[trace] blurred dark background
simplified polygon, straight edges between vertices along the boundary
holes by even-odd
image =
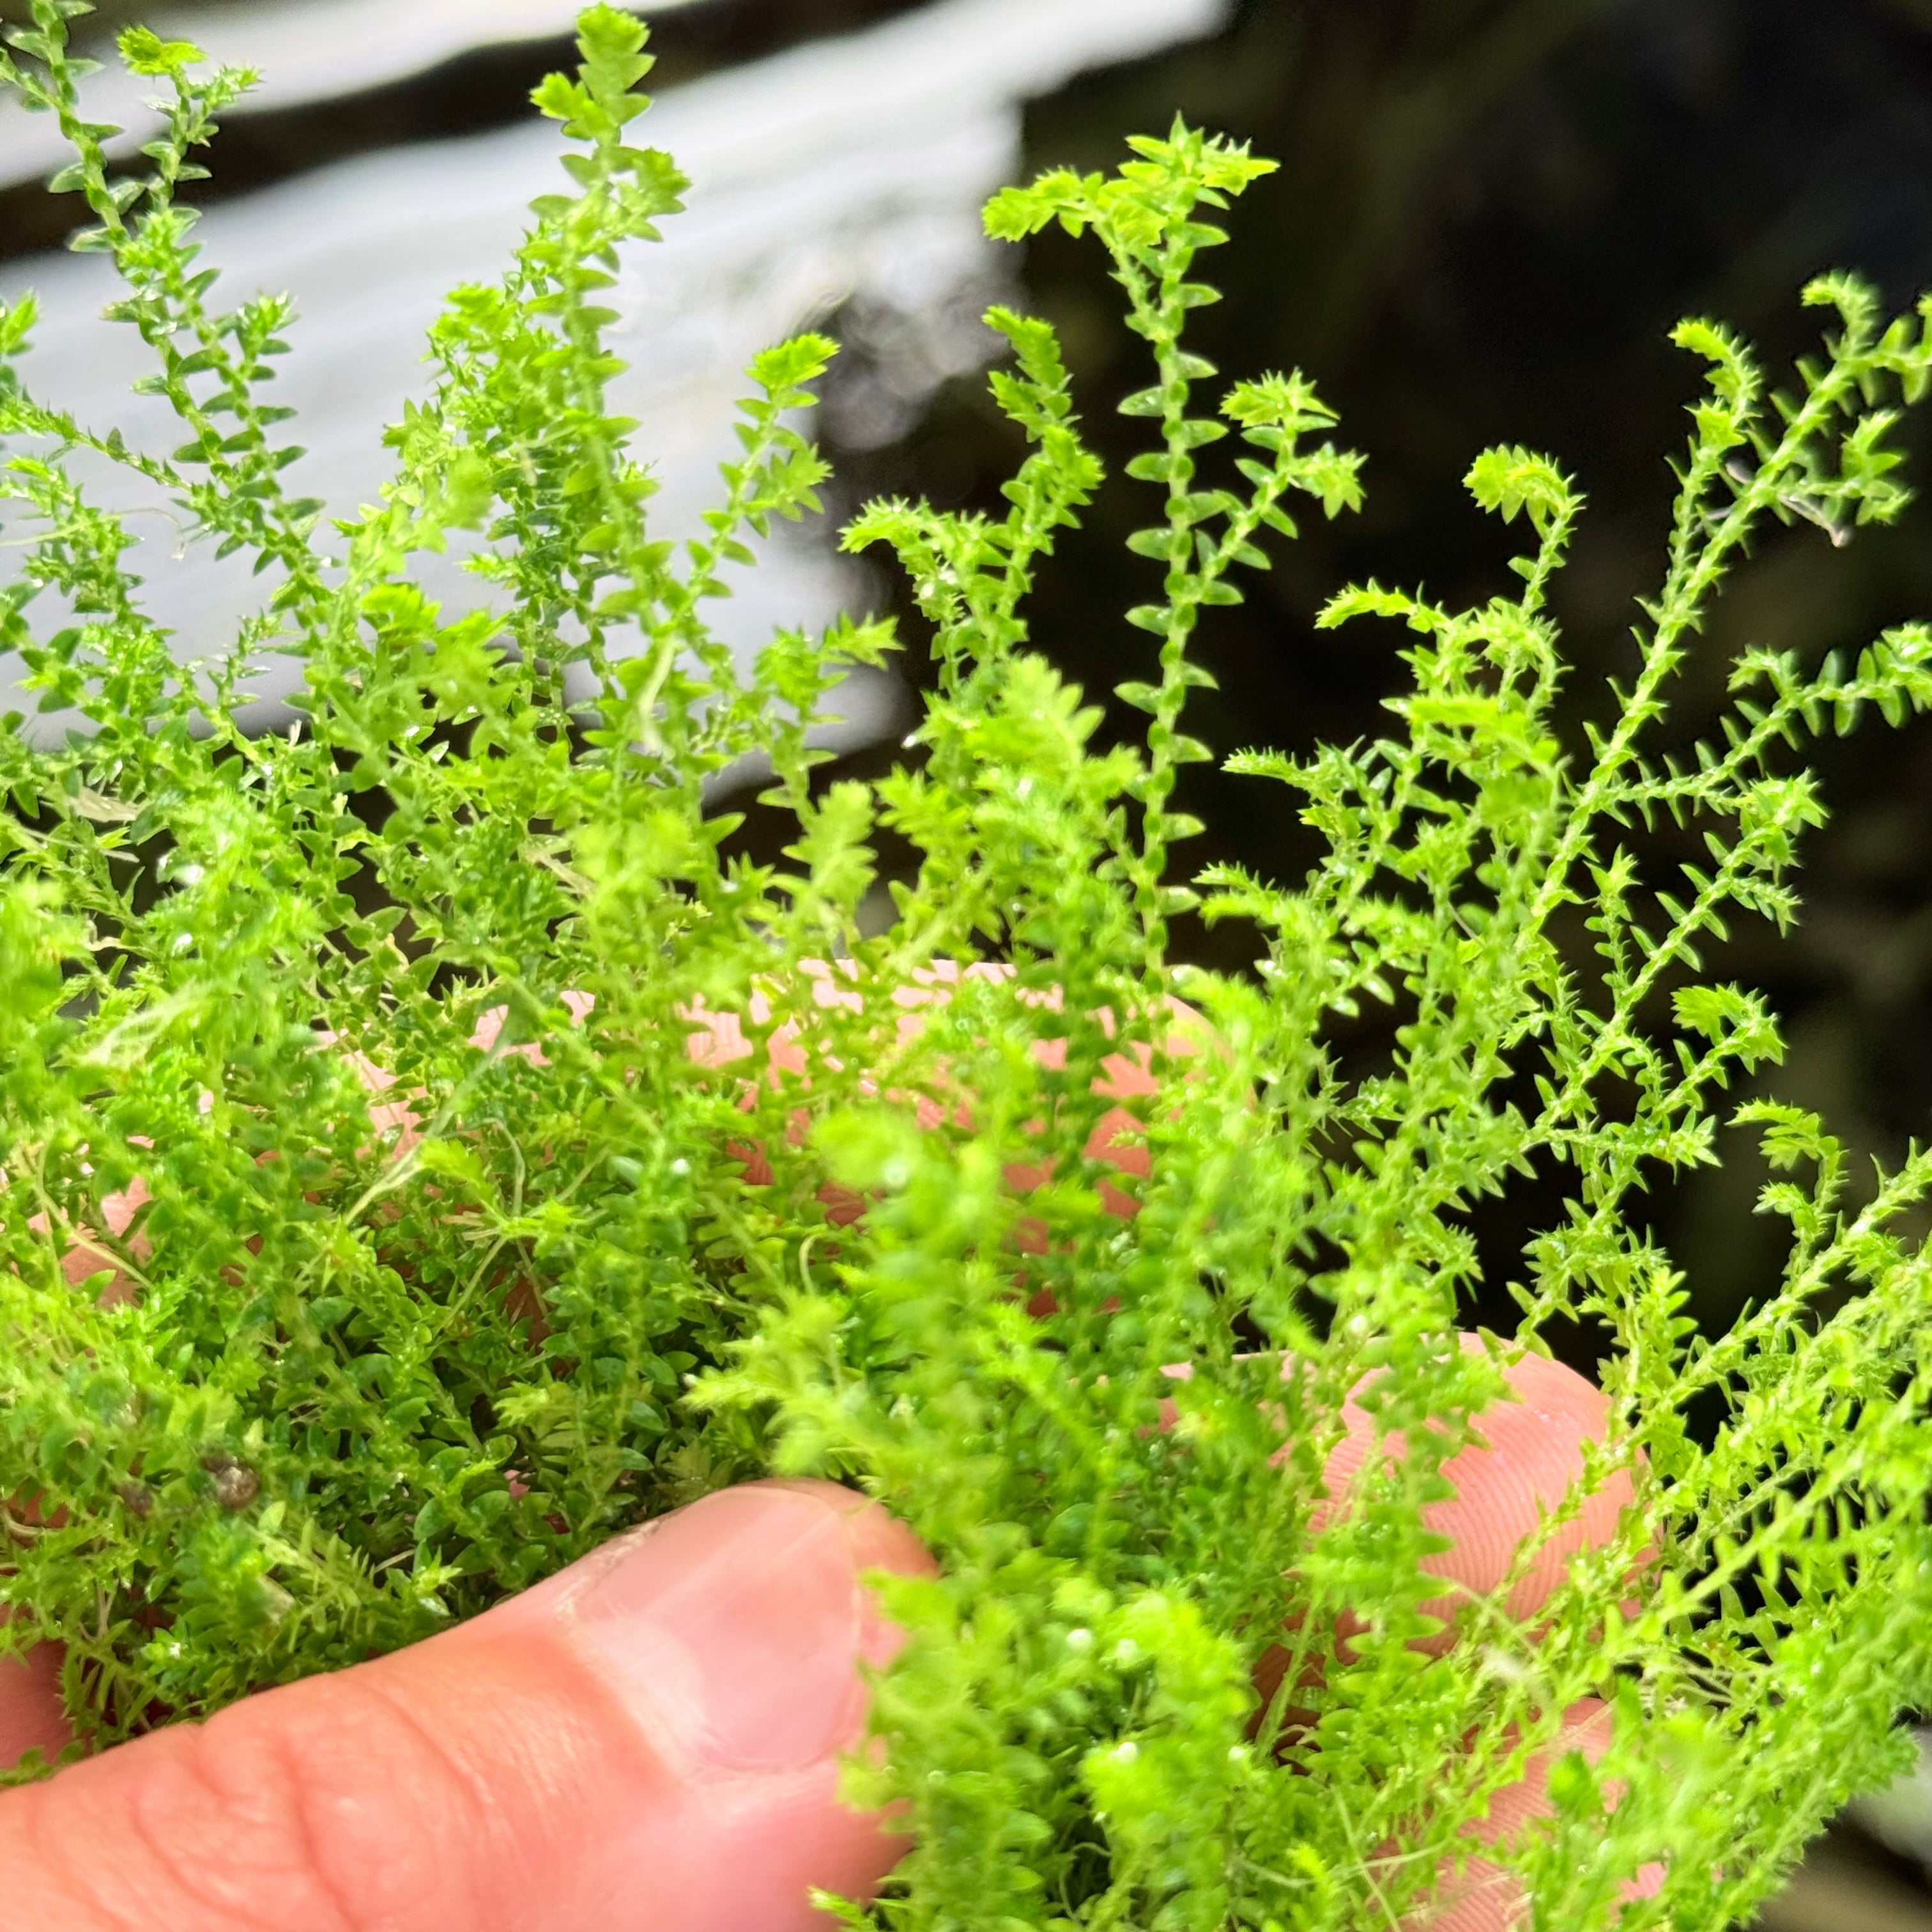
[[[1472,508],[1460,481],[1478,449],[1505,441],[1547,451],[1580,481],[1592,506],[1554,600],[1572,663],[1565,730],[1609,709],[1605,680],[1634,670],[1633,599],[1655,589],[1696,365],[1664,339],[1686,314],[1721,318],[1754,340],[1774,370],[1816,340],[1818,315],[1798,305],[1800,286],[1825,268],[1856,269],[1901,308],[1932,285],[1932,6],[1918,0],[1246,0],[1216,39],[1082,80],[1028,112],[1029,166],[1111,165],[1126,132],[1162,130],[1176,110],[1282,162],[1233,212],[1233,242],[1202,268],[1228,298],[1201,316],[1201,348],[1230,376],[1297,365],[1341,415],[1340,438],[1368,454],[1366,513],[1335,524],[1300,516],[1302,536],[1207,633],[1220,692],[1199,694],[1191,727],[1219,752],[1257,742],[1298,748],[1372,731],[1397,669],[1393,626],[1315,632],[1311,616],[1342,583],[1374,576],[1466,602],[1504,589],[1512,536]],[[1706,967],[1766,990],[1785,1022],[1790,1053],[1762,1086],[1823,1112],[1857,1151],[1891,1160],[1932,1132],[1932,718],[1890,731],[1871,718],[1820,754],[1832,822],[1809,842],[1804,924],[1789,936],[1741,921]],[[1774,532],[1736,580],[1683,682],[1676,744],[1710,732],[1733,654],[1762,643],[1818,658],[1932,610],[1932,501],[1839,550],[1810,527]],[[1924,1787],[1838,1825],[1764,1923],[1791,1932],[1883,1932],[1932,1926],[1921,1858],[1932,1850]],[[1652,1211],[1708,1328],[1724,1328],[1777,1270],[1778,1228],[1750,1213],[1764,1172],[1749,1138],[1726,1134],[1724,1164],[1659,1191]],[[1116,483],[1044,578],[1034,633],[1096,697],[1144,669],[1148,642],[1113,614],[1140,596],[1123,583],[1124,534],[1148,517],[1144,490]],[[1053,235],[1030,248],[1023,281],[1086,380],[1086,423],[1118,476],[1142,428],[1108,406],[1148,380],[1096,248]],[[852,496],[892,490],[994,509],[1012,446],[976,383],[959,380],[891,442],[836,450]],[[1310,854],[1288,791],[1191,766],[1180,800],[1210,828],[1187,852],[1292,878]],[[1528,1192],[1490,1219],[1484,1245],[1505,1263],[1552,1194]],[[1204,961],[1240,964],[1247,935],[1194,928],[1184,940]],[[1922,418],[1901,439],[1927,482],[1932,428]],[[1664,838],[1652,856],[1703,857],[1701,845]],[[1139,718],[1117,706],[1110,727],[1131,734]]]
[[[1932,8],[1865,0],[1250,0],[1216,40],[1083,80],[1028,113],[1028,164],[1109,164],[1126,131],[1162,128],[1176,110],[1282,162],[1235,208],[1233,244],[1204,266],[1228,298],[1201,316],[1201,347],[1230,376],[1292,365],[1309,372],[1368,461],[1366,512],[1331,525],[1311,514],[1239,610],[1217,612],[1205,646],[1222,689],[1198,697],[1192,728],[1220,751],[1258,742],[1294,748],[1373,730],[1398,669],[1393,626],[1314,632],[1311,616],[1341,584],[1376,575],[1460,603],[1503,589],[1514,535],[1472,508],[1460,480],[1478,449],[1504,441],[1547,451],[1581,482],[1591,506],[1554,601],[1572,662],[1566,728],[1606,711],[1606,680],[1634,670],[1633,599],[1655,588],[1696,364],[1664,340],[1680,316],[1708,314],[1742,329],[1774,370],[1816,340],[1818,316],[1798,305],[1800,285],[1822,268],[1855,268],[1903,308],[1932,284]],[[1706,964],[1770,992],[1792,1042],[1777,1090],[1826,1112],[1855,1146],[1890,1157],[1932,1129],[1932,721],[1890,731],[1872,719],[1821,752],[1833,823],[1809,844],[1805,924],[1788,938],[1742,922]],[[1766,643],[1816,659],[1932,609],[1932,506],[1838,550],[1810,526],[1774,532],[1735,580],[1683,683],[1676,742],[1709,732],[1736,650]],[[1129,601],[1121,538],[1148,514],[1142,487],[1115,484],[1045,578],[1034,632],[1096,696],[1142,669],[1142,640],[1112,615]],[[1118,475],[1139,427],[1108,406],[1147,380],[1095,248],[1054,235],[1031,245],[1023,275],[1031,300],[1060,325],[1085,386],[1087,426]],[[836,449],[849,494],[898,491],[992,507],[1012,448],[976,380],[948,384],[910,432],[883,447]],[[1660,1202],[1658,1217],[1710,1323],[1726,1325],[1774,1262],[1777,1231],[1748,1214],[1759,1180],[1748,1148]],[[1183,802],[1211,828],[1187,856],[1232,859],[1286,878],[1309,856],[1290,792],[1198,765],[1187,770]],[[1247,935],[1193,928],[1185,941],[1202,958],[1240,964]],[[1932,453],[1922,422],[1904,432],[1918,475]]]

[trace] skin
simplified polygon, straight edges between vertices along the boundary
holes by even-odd
[[[889,1870],[902,1844],[836,1799],[837,1760],[863,1732],[862,1664],[886,1661],[894,1642],[860,1579],[874,1566],[914,1572],[932,1566],[911,1534],[876,1506],[830,1484],[759,1484],[705,1498],[456,1630],[375,1663],[259,1694],[203,1724],[163,1730],[0,1798],[0,1850],[9,1932],[789,1932],[829,1924],[804,1904],[808,1885],[862,1894]],[[1445,1578],[1477,1591],[1496,1584],[1543,1499],[1558,1496],[1580,1471],[1579,1443],[1603,1427],[1602,1396],[1574,1372],[1537,1361],[1523,1401],[1494,1412],[1490,1450],[1466,1452],[1449,1466],[1460,1494],[1437,1508],[1456,1546],[1436,1560]],[[0,1762],[64,1738],[51,1655],[0,1666]],[[1516,1898],[1502,1873],[1475,1861],[1430,1922],[1433,1932],[1504,1932]],[[1588,1702],[1570,1711],[1563,1744],[1494,1806],[1487,1834],[1514,1832],[1541,1809],[1546,1766],[1574,1745],[1594,1756],[1609,1740],[1605,1712]],[[1586,1520],[1576,1545],[1608,1528]]]
[[[904,1841],[837,1798],[838,1761],[864,1734],[864,1668],[889,1660],[897,1640],[861,1580],[866,1570],[930,1571],[932,1561],[909,1532],[873,1503],[829,1484],[774,1481],[720,1492],[621,1538],[514,1600],[430,1641],[368,1664],[260,1694],[202,1724],[172,1726],[0,1796],[0,1891],[7,1932],[824,1932],[832,1922],[807,1904],[811,1886],[863,1896],[892,1868]],[[1518,1398],[1484,1418],[1486,1444],[1447,1466],[1457,1496],[1436,1506],[1435,1523],[1454,1543],[1433,1564],[1451,1592],[1493,1588],[1520,1540],[1581,1472],[1581,1443],[1604,1430],[1604,1398],[1574,1371],[1531,1357],[1511,1372]],[[0,1765],[65,1742],[54,1653],[0,1662]],[[1571,1708],[1560,1745],[1496,1802],[1483,1836],[1515,1832],[1546,1806],[1541,1780],[1568,1748],[1596,1755],[1609,1740],[1605,1712],[1587,1702]],[[1521,1902],[1502,1872],[1474,1860],[1426,1922],[1430,1932],[1503,1932]],[[1565,1555],[1609,1537],[1628,1487],[1594,1502],[1516,1590],[1509,1609],[1528,1618],[1560,1580]],[[1368,1418],[1355,1411],[1328,1472],[1337,1493],[1372,1444]],[[1124,1100],[1152,1087],[1127,1079]]]

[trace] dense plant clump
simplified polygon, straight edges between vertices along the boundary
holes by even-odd
[[[215,305],[176,188],[247,75],[131,32],[123,56],[170,99],[168,128],[134,175],[109,165],[65,39],[80,0],[38,0],[0,73],[58,116],[91,213],[185,440],[171,454],[37,404],[20,380],[34,316],[25,300],[0,315],[0,496],[14,506],[0,646],[22,654],[44,709],[83,718],[50,743],[17,714],[0,730],[0,1653],[65,1646],[65,1694],[87,1736],[109,1741],[411,1641],[556,1570],[614,1532],[722,1484],[773,1469],[838,1477],[903,1516],[940,1555],[938,1578],[882,1584],[912,1636],[878,1689],[882,1756],[852,1772],[854,1796],[909,1807],[916,1846],[876,1904],[827,1902],[853,1925],[1316,1930],[1407,1924],[1478,1848],[1474,1822],[1586,1697],[1607,1706],[1608,1749],[1558,1753],[1548,1816],[1490,1846],[1544,1927],[1721,1927],[1747,1917],[1834,1804],[1898,1760],[1894,1720],[1931,1696],[1927,1261],[1905,1232],[1932,1154],[1864,1184],[1810,1116],[1754,1102],[1790,1256],[1760,1301],[1714,1341],[1696,1336],[1640,1197],[1657,1177],[1713,1158],[1732,1076],[1776,1059],[1765,1004],[1700,976],[1699,945],[1736,913],[1790,920],[1800,837],[1823,812],[1798,745],[1932,703],[1932,629],[1910,627],[1813,673],[1768,650],[1733,665],[1722,734],[1681,764],[1647,752],[1675,673],[1767,518],[1819,524],[1834,539],[1898,512],[1892,400],[1916,401],[1932,376],[1932,305],[1888,322],[1859,284],[1821,280],[1831,332],[1774,394],[1744,347],[1705,322],[1678,342],[1706,364],[1661,587],[1642,610],[1634,676],[1580,756],[1550,722],[1563,667],[1546,600],[1582,501],[1550,462],[1514,448],[1476,460],[1468,487],[1527,544],[1516,590],[1474,608],[1368,585],[1327,608],[1327,624],[1391,618],[1407,626],[1388,736],[1306,757],[1246,752],[1234,762],[1292,788],[1323,855],[1286,884],[1228,872],[1188,879],[1178,776],[1190,690],[1210,682],[1214,607],[1233,602],[1294,506],[1344,512],[1360,494],[1330,416],[1298,376],[1208,387],[1216,372],[1184,345],[1210,219],[1268,164],[1178,124],[1108,178],[1060,172],[994,199],[988,224],[1016,240],[1055,221],[1108,250],[1152,380],[1149,600],[1126,613],[1144,742],[1097,748],[1098,712],[1030,646],[1025,598],[1100,481],[1051,328],[1004,310],[988,318],[1011,346],[993,393],[1028,445],[1001,518],[886,502],[844,533],[909,573],[934,666],[909,757],[890,778],[815,787],[811,728],[844,665],[896,647],[888,626],[776,636],[746,668],[718,640],[708,604],[825,467],[794,424],[832,345],[807,335],[761,356],[719,508],[676,544],[651,533],[635,424],[613,416],[604,342],[618,250],[653,238],[684,184],[663,154],[631,146],[642,28],[608,7],[580,22],[582,66],[536,96],[564,129],[572,189],[536,205],[499,284],[456,290],[431,335],[433,388],[390,433],[394,480],[358,519],[326,526],[282,473],[296,453],[265,396],[290,304]],[[1426,1512],[1506,1374],[1560,1323],[1595,1324],[1610,1422],[1580,1480],[1491,1595],[1444,1621]],[[226,655],[184,670],[143,610],[124,521],[80,480],[103,459],[138,472],[218,550],[258,562],[266,587]],[[1458,1336],[1480,1271],[1471,1210],[1520,1172],[1562,1172],[1569,1196],[1508,1285],[1522,1310],[1514,1334]],[[780,862],[745,856],[738,817],[707,808],[707,780],[754,759],[796,826]],[[1593,1496],[1634,1496],[1532,1627],[1504,1604]],[[1256,932],[1255,970],[1220,976],[1174,963],[1169,922],[1184,912]],[[268,653],[299,660],[298,723],[251,737],[236,722]],[[1707,862],[1648,876],[1625,828],[1666,817],[1705,831]],[[412,580],[412,560],[461,538],[476,607],[449,614]],[[1323,1475],[1347,1403],[1378,1444],[1342,1493]],[[879,900],[882,834],[910,851]]]

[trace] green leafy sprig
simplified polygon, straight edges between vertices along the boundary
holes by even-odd
[[[735,656],[710,621],[773,522],[817,510],[826,466],[798,424],[833,345],[806,336],[750,371],[739,453],[701,529],[673,541],[650,518],[638,426],[614,413],[611,291],[621,250],[655,238],[685,188],[674,164],[629,142],[649,58],[628,14],[594,8],[574,74],[537,92],[560,124],[566,190],[542,198],[502,280],[452,295],[430,335],[432,380],[388,434],[394,472],[380,500],[326,530],[261,395],[292,320],[286,300],[213,307],[214,271],[199,265],[191,158],[250,77],[135,32],[122,57],[164,89],[166,129],[130,172],[111,158],[66,40],[79,0],[38,0],[0,74],[30,106],[56,113],[87,210],[184,440],[140,448],[32,399],[30,301],[0,312],[0,500],[16,560],[0,589],[0,646],[19,652],[54,736],[11,716],[0,730],[0,1653],[64,1646],[64,1690],[89,1743],[382,1652],[471,1615],[590,1550],[615,1529],[772,1470],[832,1474],[866,1489],[914,1526],[940,1558],[933,1579],[880,1580],[910,1637],[874,1703],[881,1752],[852,1770],[853,1795],[907,1808],[915,1849],[876,1902],[826,1901],[848,1925],[1349,1932],[1414,1924],[1478,1855],[1526,1891],[1531,1924],[1718,1928],[1745,1921],[1848,1792],[1896,1764],[1894,1720],[1928,1699],[1928,1264],[1910,1217],[1932,1178],[1924,1151],[1860,1187],[1840,1143],[1807,1112],[1724,1094],[1782,1050],[1764,997],[1707,979],[1699,950],[1738,916],[1796,916],[1796,857],[1825,808],[1801,760],[1808,740],[1932,703],[1932,629],[1907,626],[1814,670],[1769,649],[1733,665],[1729,708],[1693,756],[1652,748],[1676,678],[1750,544],[1772,520],[1818,525],[1835,542],[1904,502],[1888,439],[1932,373],[1932,309],[1886,320],[1845,276],[1808,290],[1830,332],[1788,392],[1714,324],[1676,339],[1706,367],[1637,670],[1582,753],[1553,722],[1564,659],[1548,592],[1584,511],[1548,459],[1485,452],[1468,486],[1526,538],[1516,589],[1462,610],[1372,584],[1340,592],[1320,622],[1406,628],[1383,735],[1300,757],[1259,749],[1231,761],[1288,786],[1321,856],[1300,879],[1175,875],[1177,775],[1210,754],[1185,733],[1189,692],[1211,683],[1214,614],[1301,497],[1332,517],[1356,507],[1360,459],[1329,442],[1334,418],[1300,374],[1262,375],[1202,400],[1214,370],[1185,344],[1207,220],[1268,165],[1179,124],[1108,177],[1055,173],[994,198],[995,236],[1060,225],[1106,250],[1151,365],[1130,480],[1161,490],[1130,548],[1158,576],[1125,616],[1119,697],[1148,720],[1142,741],[1102,747],[1100,711],[1030,645],[1028,595],[1103,482],[1044,322],[997,309],[994,395],[1023,442],[1002,515],[875,504],[844,530],[909,579],[933,687],[900,768],[876,782],[820,782],[815,727],[843,668],[896,647],[885,622],[847,620]],[[1446,1469],[1549,1331],[1581,1321],[1603,1336],[1606,1425],[1497,1590],[1442,1616],[1430,1515]],[[1783,1276],[1726,1335],[1706,1337],[1640,1197],[1660,1177],[1716,1159],[1725,1120],[1756,1128],[1792,1234]],[[83,466],[105,458],[158,490],[194,543],[256,564],[261,608],[202,674],[145,612],[125,523],[88,495]],[[1484,1266],[1471,1211],[1539,1163],[1566,1183],[1562,1210],[1506,1268],[1522,1318],[1512,1334],[1461,1333]],[[1490,1844],[1472,1834],[1594,1698],[1608,1748],[1558,1757],[1547,1816]],[[1632,1497],[1532,1628],[1508,1593],[1589,1502]],[[763,772],[790,841],[769,862],[706,800],[728,769]],[[1258,936],[1252,972],[1186,967],[1172,922],[1239,920]],[[237,721],[270,653],[296,662],[298,723],[268,736]],[[1704,856],[1660,880],[1636,830],[1664,820],[1704,836]],[[461,540],[470,608],[439,606],[416,561]],[[1324,1471],[1365,1417],[1372,1451],[1331,1495]],[[1387,1052],[1365,1061],[1348,1030],[1367,1009],[1388,1020]]]

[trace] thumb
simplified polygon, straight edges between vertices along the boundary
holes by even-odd
[[[863,1894],[889,1870],[904,1845],[836,1797],[838,1757],[861,1739],[867,1696],[859,1665],[886,1660],[897,1640],[860,1580],[868,1569],[930,1570],[916,1539],[874,1505],[831,1484],[766,1483],[721,1492],[612,1544],[542,1584],[443,1636],[370,1664],[260,1694],[200,1724],[172,1726],[0,1798],[0,1871],[7,1874],[8,1932],[778,1932],[829,1924],[808,1906],[808,1886]]]
[[[1486,1816],[1466,1834],[1487,1846],[1520,1836],[1554,1812],[1547,1789],[1551,1770],[1558,1759],[1574,1750],[1594,1766],[1612,1742],[1613,1725],[1610,1708],[1596,1698],[1586,1698],[1570,1706],[1564,1713],[1561,1732],[1551,1748],[1532,1755],[1522,1779],[1495,1792]],[[1529,1903],[1514,1875],[1488,1859],[1471,1857],[1461,1872],[1448,1880],[1433,1909],[1424,1922],[1426,1932],[1510,1932],[1529,1923]],[[1625,1900],[1651,1897],[1660,1889],[1666,1873],[1660,1863],[1643,1865],[1622,1888]],[[1612,1809],[1618,1795],[1614,1787],[1605,1794]]]

